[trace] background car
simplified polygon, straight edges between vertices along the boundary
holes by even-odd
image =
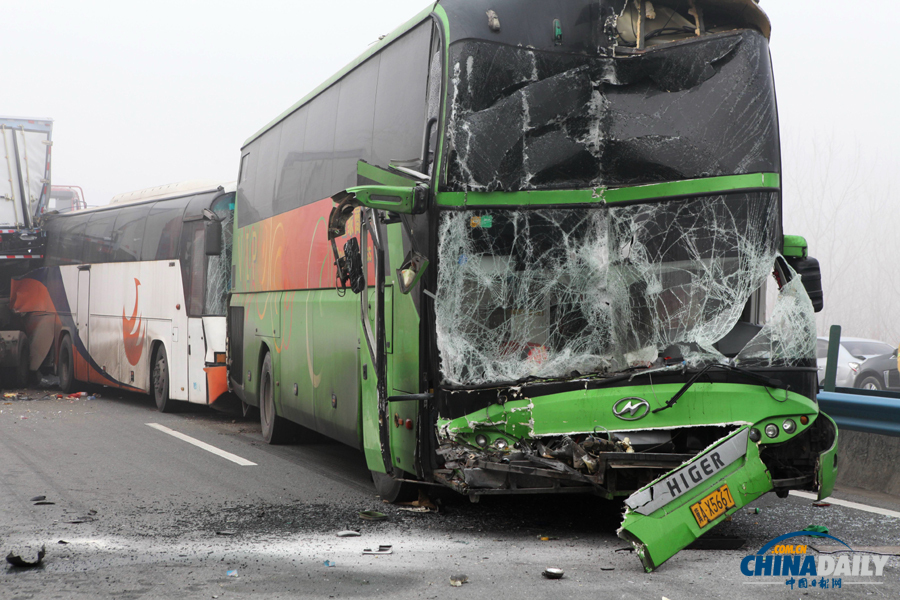
[[[898,372],[898,351],[895,347],[892,353],[874,357],[863,362],[859,367],[854,386],[858,388],[872,390],[885,390],[900,391],[900,372]]]
[[[862,381],[859,377],[861,370],[861,365],[868,359],[885,355],[896,351],[896,347],[879,340],[847,337],[842,337],[840,342],[837,365],[836,387],[854,387],[858,381]],[[819,385],[822,385],[825,374],[828,346],[828,337],[818,337],[817,342],[817,361]],[[895,360],[894,367],[896,372],[897,365]]]

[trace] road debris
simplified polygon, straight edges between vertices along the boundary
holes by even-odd
[[[37,553],[36,560],[30,561],[22,558],[20,554],[16,554],[11,551],[6,558],[7,562],[15,567],[24,568],[32,568],[40,565],[46,553],[45,546],[42,545],[41,549]]]
[[[46,496],[44,495],[41,495],[37,496],[30,498],[30,501],[34,502],[46,500]]]
[[[225,536],[229,536],[236,535],[237,532],[233,530],[222,530],[218,531],[215,531],[216,535]]]
[[[55,502],[43,500],[35,502],[34,503],[35,506],[44,505],[55,505]]]
[[[829,530],[827,527],[818,525],[810,525],[801,531],[816,532],[814,533],[828,534]]]
[[[226,572],[226,576],[231,577],[238,577],[238,571],[236,570],[229,570]]]
[[[827,502],[814,502],[812,505],[815,507],[827,507],[831,506],[831,503]]]
[[[458,575],[451,575],[449,579],[450,581],[450,585],[455,587],[459,587],[468,582],[468,575],[460,574]]]
[[[344,530],[337,533],[337,537],[357,537],[361,535],[360,532],[353,530]]]
[[[377,511],[371,510],[363,511],[357,513],[359,517],[364,520],[377,521],[385,520],[389,517],[385,514]]]
[[[554,568],[546,568],[542,573],[543,577],[550,579],[559,579],[563,578],[564,574],[563,570],[558,568]]]
[[[439,511],[436,509],[432,509],[428,507],[424,506],[411,506],[407,507],[398,507],[398,510],[417,514],[433,514]]]
[[[376,550],[369,548],[365,548],[362,553],[365,555],[381,555],[392,554],[392,545],[379,545]]]
[[[326,567],[336,567],[336,563],[330,560],[325,560],[322,564]]]

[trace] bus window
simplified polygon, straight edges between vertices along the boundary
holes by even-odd
[[[376,55],[355,69],[342,80],[341,84],[334,139],[334,154],[332,180],[330,194],[357,185],[357,162],[361,156],[370,161],[372,150],[374,111],[375,106],[370,97],[377,86],[380,55]]]
[[[116,262],[123,262],[140,260],[146,220],[151,208],[150,204],[144,204],[126,208],[118,211],[113,238],[112,260]]]
[[[387,167],[391,161],[409,161],[420,157],[422,149],[422,137],[425,123],[426,83],[428,76],[428,52],[431,36],[431,23],[425,22],[383,50],[379,67],[378,87],[375,96],[375,114],[373,148],[373,163]]]
[[[204,238],[204,221],[196,220],[185,224],[182,232],[181,255],[181,261],[182,275],[185,288],[185,299],[188,316],[199,316],[203,315],[206,272],[206,260]]]
[[[111,262],[112,258],[113,231],[116,218],[116,211],[94,213],[85,231],[84,240],[84,262],[91,263]]]
[[[304,162],[302,166],[300,203],[302,205],[326,198],[332,193],[339,191],[331,189],[332,169],[334,145],[334,135],[340,88],[340,83],[332,86],[311,102],[304,142]]]
[[[51,266],[66,264],[77,264],[82,262],[83,235],[91,214],[68,217],[58,217],[59,225],[53,228],[59,232],[55,235],[48,235],[48,243],[46,265]],[[57,223],[55,219],[49,223]]]
[[[180,237],[185,204],[181,202],[164,201],[154,204],[147,217],[146,231],[142,246],[142,260],[172,260],[177,258],[178,241]]]
[[[280,171],[278,175],[274,209],[276,213],[281,213],[300,206],[300,200],[301,174],[303,161],[304,139],[307,121],[308,109],[303,107],[285,119],[283,124],[278,159]]]

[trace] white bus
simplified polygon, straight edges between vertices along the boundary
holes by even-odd
[[[186,182],[115,196],[108,206],[48,216],[43,221],[47,242],[45,265],[13,281],[10,306],[24,318],[30,343],[32,367],[56,370],[63,391],[74,391],[79,381],[153,394],[159,411],[168,412],[180,401],[209,405],[227,391],[225,311],[229,282],[234,185],[215,182]]]

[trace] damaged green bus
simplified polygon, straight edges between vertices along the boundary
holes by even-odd
[[[770,22],[753,0],[440,0],[387,36],[248,140],[241,151],[228,327],[229,385],[247,407],[258,406],[265,440],[280,442],[290,421],[362,449],[381,497],[394,501],[419,482],[447,486],[475,500],[487,494],[589,493],[626,502],[620,536],[632,542],[650,571],[734,512],[771,490],[783,497],[792,489],[831,493],[836,475],[837,427],[817,406],[814,309],[822,304],[817,265],[802,238],[782,233],[779,132],[768,39]]]

